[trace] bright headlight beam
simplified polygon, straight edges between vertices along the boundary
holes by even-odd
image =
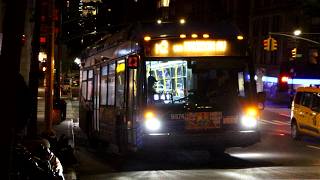
[[[145,125],[148,130],[155,131],[160,129],[161,125],[161,124],[159,120],[155,118],[150,118],[152,119],[148,119],[145,121]]]
[[[248,116],[245,115],[241,117],[241,122],[242,126],[246,127],[247,128],[253,128],[257,126],[257,119],[255,117],[249,116]]]

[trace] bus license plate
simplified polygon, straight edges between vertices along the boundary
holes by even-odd
[[[185,129],[188,130],[202,130],[211,129],[220,128],[221,124],[222,116],[222,112],[188,112],[190,113],[186,113],[186,124]]]

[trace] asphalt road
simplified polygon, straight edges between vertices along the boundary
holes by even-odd
[[[173,151],[138,153],[130,155],[126,157],[115,156],[105,153],[106,149],[97,149],[85,146],[78,146],[77,155],[80,161],[77,171],[77,178],[82,179],[165,179],[311,179],[320,179],[320,144],[317,139],[305,137],[298,141],[292,140],[290,136],[290,129],[288,113],[283,113],[283,109],[271,108],[267,108],[263,111],[260,125],[262,136],[261,142],[246,148],[230,148],[226,150],[225,154],[212,157],[205,151]]]
[[[81,138],[81,132],[78,127],[77,118],[79,105],[77,101],[68,101],[67,116],[67,120],[55,127],[60,130],[67,132],[70,127],[75,134],[75,153],[79,162],[74,168],[66,169],[66,179],[81,179],[79,180],[100,179],[320,179],[320,144],[318,139],[303,136],[302,140],[296,141],[292,140],[290,136],[290,127],[289,123],[288,110],[279,108],[266,108],[262,114],[260,125],[262,136],[261,142],[245,148],[228,148],[223,155],[210,156],[208,152],[204,151],[166,151],[158,152],[138,153],[123,157],[106,153],[108,150],[103,144],[96,148],[88,145],[88,143]],[[38,113],[39,117],[43,117],[44,107],[44,101],[40,97]]]

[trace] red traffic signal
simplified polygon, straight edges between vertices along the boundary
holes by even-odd
[[[288,83],[289,77],[287,74],[281,74],[278,78],[278,91],[282,92],[287,91],[288,91],[289,87]]]
[[[128,68],[134,69],[138,68],[139,60],[140,60],[140,56],[135,54],[133,55],[129,55],[128,58]]]
[[[269,38],[264,40],[263,41],[264,50],[269,51],[270,51],[270,39]]]

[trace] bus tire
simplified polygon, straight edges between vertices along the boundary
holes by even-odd
[[[301,136],[301,133],[299,131],[298,126],[295,120],[293,120],[291,126],[291,137],[295,140],[299,140]]]

